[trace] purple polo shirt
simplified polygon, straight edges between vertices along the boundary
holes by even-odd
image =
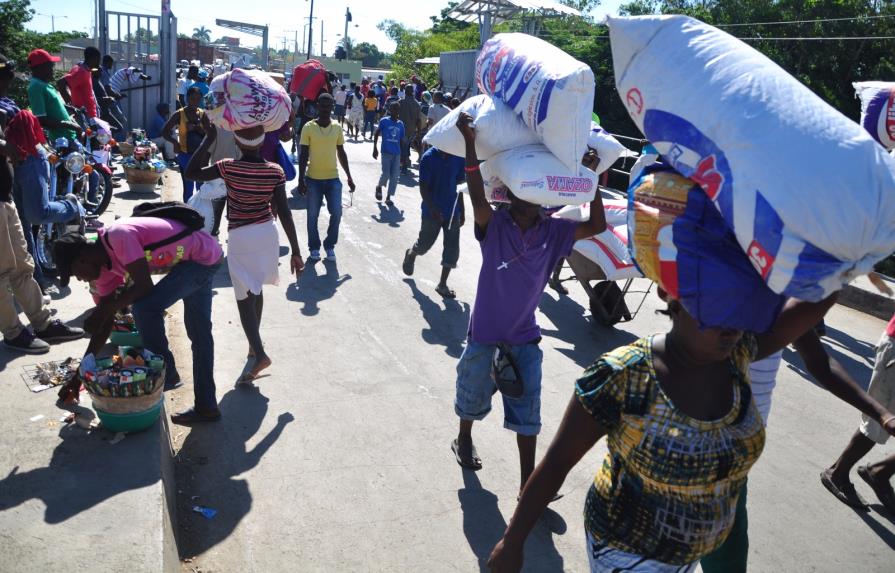
[[[468,333],[471,340],[481,344],[495,344],[499,342],[515,345],[529,343],[540,337],[540,331],[535,319],[535,311],[550,275],[559,259],[570,255],[575,239],[576,222],[544,216],[531,228],[523,234],[510,215],[508,209],[494,211],[483,237],[480,228],[475,227],[476,237],[480,242],[483,260],[478,283],[478,287]]]

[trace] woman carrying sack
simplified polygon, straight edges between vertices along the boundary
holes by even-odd
[[[286,178],[281,167],[262,158],[261,148],[265,140],[264,126],[258,126],[235,130],[235,141],[241,152],[240,159],[224,159],[209,166],[209,149],[217,136],[217,129],[209,123],[205,138],[189,163],[186,174],[189,178],[205,182],[222,178],[227,187],[228,247],[227,259],[230,277],[234,288],[241,322],[250,346],[247,363],[236,384],[249,384],[273,363],[264,350],[260,335],[260,326],[263,304],[262,286],[266,284],[278,284],[279,239],[273,220],[276,211],[291,246],[290,271],[298,278],[304,269],[295,228],[287,202],[285,188]]]
[[[195,188],[200,187],[201,183],[197,184],[186,176],[187,166],[195,152],[201,143],[205,134],[202,119],[204,112],[200,107],[203,102],[203,97],[199,88],[192,87],[187,90],[187,105],[169,117],[162,130],[162,136],[174,146],[175,151],[183,182],[183,202],[188,203]],[[171,132],[176,126],[178,130],[178,138],[174,139]]]

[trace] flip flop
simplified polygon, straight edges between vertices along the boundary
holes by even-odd
[[[201,412],[191,407],[190,409],[174,414],[171,418],[172,423],[183,425],[188,425],[196,423],[213,422],[217,421],[221,419],[221,414],[219,410],[215,410],[212,412]]]
[[[857,469],[858,475],[870,486],[883,506],[893,515],[895,515],[895,492],[889,482],[879,482],[869,473],[869,466],[862,466]]]
[[[821,472],[820,477],[822,485],[840,501],[850,507],[857,509],[867,510],[868,503],[863,499],[850,482],[841,487],[836,485],[831,478],[832,471],[828,469]]]
[[[481,470],[482,466],[481,460],[478,456],[474,444],[471,448],[470,457],[466,459],[463,458],[459,452],[459,444],[457,439],[454,439],[451,444],[451,448],[455,455],[456,461],[461,467],[475,471]]]
[[[436,287],[435,292],[443,297],[447,299],[455,299],[456,297],[455,292],[445,285],[440,285]]]

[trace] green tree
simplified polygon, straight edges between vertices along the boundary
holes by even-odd
[[[19,66],[19,71],[27,71],[26,60],[29,52],[37,48],[42,48],[52,53],[60,53],[62,44],[69,39],[86,37],[85,33],[60,31],[45,34],[25,29],[25,24],[31,20],[35,12],[31,7],[31,0],[6,0],[0,3],[0,51],[7,57],[17,62]],[[26,81],[15,81],[12,86],[10,97],[23,107],[28,105]],[[61,74],[63,70],[57,70],[57,74]]]
[[[479,48],[479,35],[477,27],[471,26],[450,32],[440,33],[431,30],[420,31],[409,28],[393,20],[384,20],[377,27],[396,43],[396,48],[391,60],[393,75],[402,78],[407,78],[416,75],[429,85],[437,84],[439,79],[438,68],[434,66],[415,64],[416,60],[427,57],[438,56],[442,52]]]
[[[361,42],[351,46],[350,53],[351,59],[356,60],[361,60],[363,66],[369,68],[374,68],[381,67],[388,62],[388,55],[380,51],[376,45],[366,42]]]
[[[211,37],[211,30],[203,26],[199,26],[201,27],[194,28],[192,38],[199,40],[203,44],[209,44]]]

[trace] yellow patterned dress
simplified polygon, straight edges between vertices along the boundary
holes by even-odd
[[[730,365],[735,382],[733,408],[724,418],[713,421],[696,420],[679,411],[661,389],[653,366],[652,336],[605,354],[590,367],[576,383],[576,394],[583,408],[607,430],[609,452],[588,494],[585,507],[585,524],[592,537],[607,546],[667,564],[682,565],[693,563],[722,544],[732,527],[738,495],[751,467],[761,454],[765,438],[761,415],[754,406],[748,378],[748,366],[756,357],[756,341],[747,333],[731,354]]]

